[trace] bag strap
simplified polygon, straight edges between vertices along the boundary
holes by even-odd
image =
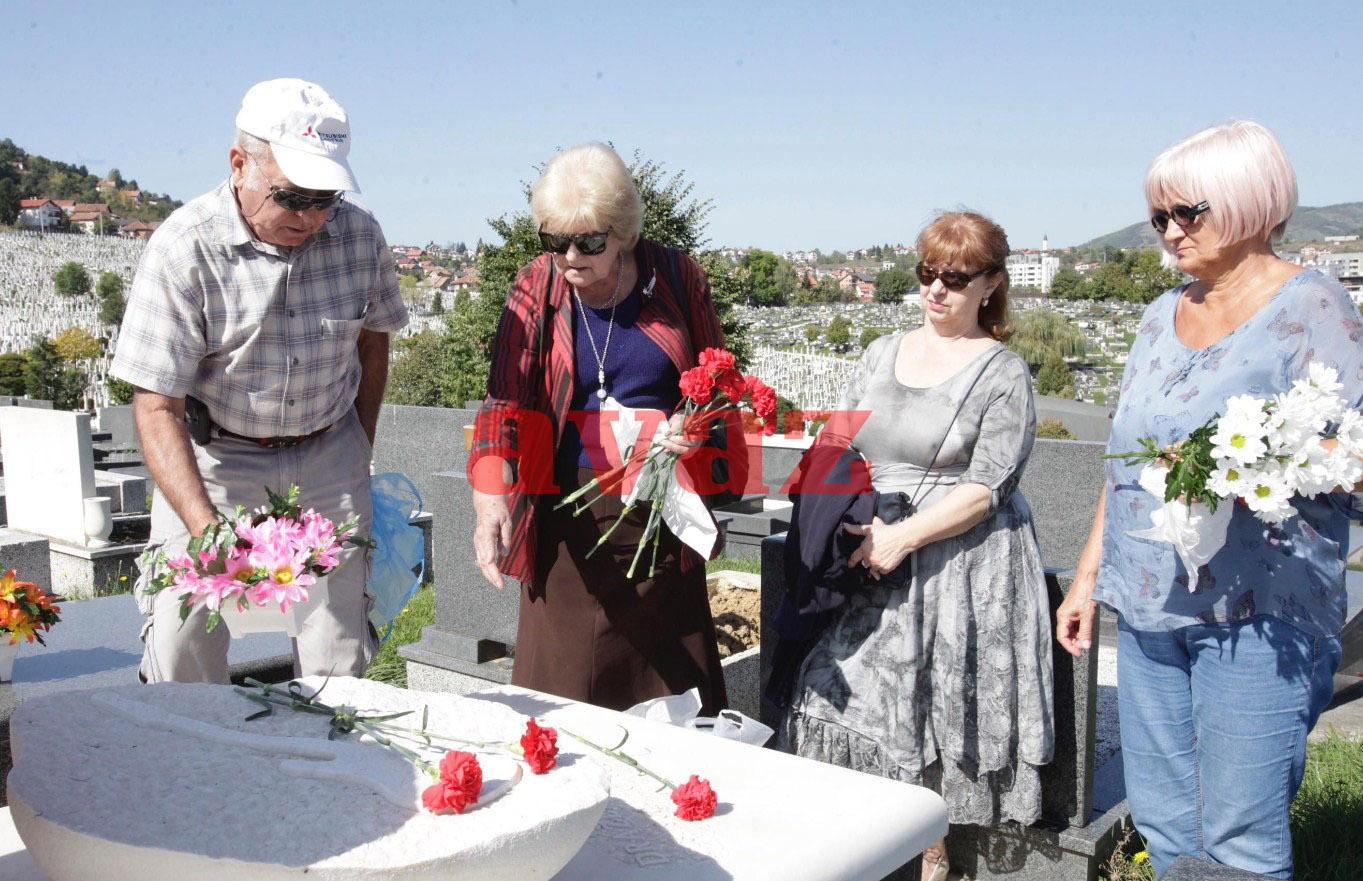
[[[918,500],[918,494],[922,487],[928,474],[945,444],[956,421],[979,380],[992,361],[1003,351],[1004,347],[1000,344],[985,361],[976,373],[965,393],[961,398],[951,419],[947,426],[943,435],[910,499],[910,505],[916,507]]]

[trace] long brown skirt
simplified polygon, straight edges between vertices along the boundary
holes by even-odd
[[[619,496],[606,496],[576,518],[569,507],[554,512],[548,500],[541,510],[535,579],[522,587],[512,684],[614,709],[623,709],[650,698],[678,694],[697,686],[704,704],[703,713],[712,715],[727,704],[714,624],[708,603],[704,567],[699,561],[684,572],[680,569],[682,545],[664,525],[653,578],[647,578],[651,547],[644,553],[632,579],[626,575],[646,522],[647,509],[636,509],[589,560],[586,555],[611,526],[623,507]],[[579,469],[576,479],[584,483],[592,478],[590,469]]]

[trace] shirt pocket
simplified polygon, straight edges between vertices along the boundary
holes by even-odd
[[[327,371],[334,371],[332,375],[339,377],[345,374],[357,356],[358,338],[364,322],[363,318],[346,319],[332,318],[322,318],[321,323],[321,343],[318,363]]]

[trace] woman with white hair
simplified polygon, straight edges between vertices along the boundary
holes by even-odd
[[[531,192],[531,210],[545,252],[521,269],[508,296],[495,339],[487,396],[477,419],[469,470],[474,489],[476,562],[489,582],[501,588],[503,574],[519,579],[522,587],[512,683],[621,710],[643,700],[699,688],[705,712],[714,713],[727,704],[702,560],[664,527],[653,576],[626,574],[645,525],[646,510],[627,517],[598,552],[591,553],[623,508],[619,494],[601,498],[579,517],[570,506],[554,511],[558,500],[619,460],[609,423],[628,407],[671,414],[681,401],[679,378],[707,347],[723,347],[724,338],[705,274],[689,256],[641,238],[643,205],[629,169],[610,146],[586,143],[552,157]],[[666,444],[678,453],[695,442],[677,437]],[[683,466],[713,459],[697,456],[682,460]]]
[[[1291,500],[1298,516],[1267,526],[1241,505],[1234,510],[1223,549],[1197,572],[1196,593],[1172,545],[1131,535],[1151,525],[1150,512],[1162,503],[1136,483],[1141,466],[1114,459],[1107,463],[1106,485],[1072,588],[1057,614],[1057,638],[1076,657],[1090,647],[1095,603],[1105,603],[1118,615],[1118,687],[1125,780],[1134,821],[1160,874],[1180,855],[1197,856],[1280,879],[1293,876],[1288,808],[1303,776],[1307,735],[1331,695],[1346,604],[1343,581],[1349,518],[1363,519],[1363,498],[1344,492]],[[1139,437],[1173,446],[1223,409],[1233,394],[1267,397],[1288,390],[1315,360],[1337,369],[1345,398],[1363,408],[1363,321],[1344,288],[1331,278],[1283,260],[1273,250],[1296,206],[1295,174],[1274,135],[1258,123],[1237,121],[1203,130],[1156,157],[1144,186],[1152,222],[1173,262],[1194,280],[1169,291],[1147,307],[1129,354],[1108,451],[1139,450]]]

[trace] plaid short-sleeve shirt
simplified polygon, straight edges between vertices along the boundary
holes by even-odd
[[[213,421],[232,432],[252,437],[302,435],[335,423],[353,406],[361,378],[357,344],[361,328],[381,332],[397,331],[407,323],[391,254],[376,220],[366,211],[345,201],[318,233],[297,249],[281,249],[256,240],[240,215],[231,187],[226,183],[175,211],[151,237],[134,278],[110,373],[143,389],[178,398],[191,395],[205,402]]]

